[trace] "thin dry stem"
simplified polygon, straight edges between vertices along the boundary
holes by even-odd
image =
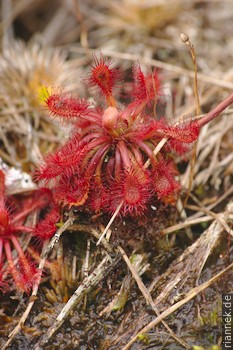
[[[233,184],[226,192],[211,204],[210,205],[206,207],[206,209],[211,210],[218,205],[229,196],[232,194],[233,194]],[[199,210],[201,209],[190,205],[187,205],[187,208],[193,210],[198,210],[198,212],[190,216],[189,215],[189,220],[192,220],[201,216],[202,216],[202,212]]]
[[[171,226],[165,229],[161,230],[160,234],[163,235],[169,234],[173,232],[177,231],[183,228],[188,227],[192,225],[196,225],[200,223],[206,222],[214,220],[213,216],[209,215],[194,219],[193,220],[187,219],[185,222]]]
[[[123,205],[123,200],[118,206],[111,218],[103,232],[100,237],[96,244],[98,246],[103,238],[107,233],[111,225],[114,221],[116,217],[120,211]]]
[[[149,291],[144,284],[141,279],[136,270],[130,261],[124,250],[119,246],[118,245],[118,249],[123,258],[131,272],[133,277],[135,280],[140,290],[146,301],[151,307],[157,316],[159,316],[159,312],[153,301],[153,300]],[[165,321],[161,321],[164,326],[175,340],[180,344],[187,349],[189,349],[189,345],[184,341],[177,336],[167,324]]]
[[[40,350],[42,346],[46,344],[53,335],[62,325],[65,320],[72,310],[89,291],[103,279],[104,279],[114,266],[118,263],[120,258],[118,256],[112,261],[108,254],[90,275],[85,278],[82,283],[77,289],[58,315],[54,323],[48,330],[41,340],[35,345],[35,350]]]
[[[192,199],[199,205],[199,210],[213,217],[226,231],[228,233],[233,236],[233,232],[229,226],[226,222],[221,216],[221,214],[217,214],[207,208],[193,195],[191,195]]]
[[[179,256],[167,270],[153,282],[149,288],[150,292],[157,290],[156,291],[156,298],[153,302],[161,308],[164,309],[169,299],[169,304],[175,302],[179,296],[186,295],[189,290],[190,281],[194,280],[194,283],[197,284],[201,273],[208,258],[213,250],[219,242],[224,230],[222,226],[215,220],[209,227],[208,229],[204,231],[200,237]],[[233,205],[232,203],[227,206],[226,211],[221,214],[222,219],[230,222],[233,211]],[[145,321],[143,317],[139,315],[140,323]]]
[[[197,65],[196,56],[195,52],[194,45],[192,45],[189,39],[189,37],[186,43],[189,47],[194,66],[194,92],[196,103],[196,115],[199,116],[201,108],[200,107],[200,101],[198,89]],[[194,175],[194,167],[196,162],[197,154],[197,144],[196,141],[192,151],[192,155],[190,163],[190,172],[188,188],[184,202],[184,206],[185,206],[191,193]]]
[[[81,231],[86,232],[90,234],[98,240],[100,237],[101,236],[99,232],[95,229],[89,225],[75,224],[73,224],[73,225],[69,227],[69,231]],[[110,253],[114,251],[113,250],[111,246],[104,237],[101,239],[101,243],[106,251],[106,252]]]
[[[138,340],[138,338],[140,334],[144,334],[148,332],[157,325],[163,320],[177,310],[182,306],[199,294],[201,292],[207,288],[225,273],[232,269],[233,265],[233,263],[226,268],[222,271],[214,276],[206,282],[196,287],[189,291],[185,298],[170,307],[163,312],[146,326],[137,333],[137,335],[132,338],[121,350],[126,350],[130,349],[131,345]]]

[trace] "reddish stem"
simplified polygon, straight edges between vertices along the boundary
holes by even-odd
[[[29,233],[33,232],[33,228],[22,225],[14,225],[16,226],[11,226],[10,228],[12,232],[17,232],[21,231]]]
[[[125,169],[130,169],[131,165],[131,162],[129,156],[127,147],[124,141],[122,139],[118,144],[118,148],[120,152],[121,157],[125,167],[127,168]]]
[[[9,217],[8,212],[5,205],[5,176],[2,170],[0,170],[0,226],[4,227],[5,229],[8,225],[9,221]]]
[[[102,165],[103,157],[104,159],[103,155],[105,156],[107,149],[108,151],[109,145],[109,144],[104,145],[104,143],[101,148],[99,148],[93,156],[88,165],[87,169],[87,173],[94,171],[97,167],[100,161],[101,165]]]
[[[4,248],[10,272],[13,278],[17,288],[19,288],[22,290],[24,290],[24,282],[23,277],[21,273],[16,267],[13,260],[11,248],[9,240],[5,240],[4,244]],[[13,236],[11,236],[11,240]]]
[[[5,240],[4,243],[4,248],[7,260],[10,270],[12,273],[13,277],[17,276],[16,275],[16,270],[14,266],[11,250],[11,249],[10,245],[9,240]]]
[[[2,262],[3,248],[3,238],[0,238],[0,267]]]
[[[13,224],[22,219],[26,218],[27,215],[33,211],[38,208],[38,204],[37,202],[34,204],[29,208],[25,209],[21,212],[17,214],[13,217],[11,219],[11,224]],[[18,225],[17,227],[19,227]],[[22,225],[21,227],[23,227]],[[15,229],[14,230],[15,232]]]
[[[13,235],[11,236],[11,240],[15,248],[18,253],[19,258],[24,259],[25,259],[25,256],[23,251],[17,238]]]
[[[139,150],[138,147],[134,146],[136,145],[131,145],[131,149],[134,156],[134,157],[139,165],[143,165],[143,162],[142,155]]]
[[[155,158],[153,152],[149,146],[144,142],[140,142],[142,141],[138,142],[137,141],[138,146],[142,149],[149,158],[150,160],[152,165],[155,165]]]
[[[120,152],[118,148],[116,148],[115,155],[115,180],[118,181],[120,180],[121,172],[122,168],[121,170],[121,160],[122,160]]]
[[[197,119],[197,124],[201,127],[208,123],[209,122],[216,117],[229,106],[233,103],[233,93],[232,93],[220,103],[213,109],[203,117],[198,120]]]

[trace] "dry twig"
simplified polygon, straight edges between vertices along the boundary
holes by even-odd
[[[126,350],[130,349],[131,345],[138,340],[138,338],[140,334],[145,334],[157,325],[163,320],[177,310],[186,303],[192,299],[199,294],[199,293],[207,288],[219,278],[224,274],[233,268],[233,263],[229,265],[229,266],[219,273],[206,282],[196,287],[189,291],[189,292],[185,297],[185,298],[170,307],[163,312],[146,326],[137,333],[137,335],[132,338],[122,349],[122,350]]]
[[[35,350],[40,350],[49,340],[57,330],[61,327],[63,323],[70,313],[87,293],[102,280],[106,277],[111,270],[116,266],[120,259],[118,255],[112,260],[108,254],[90,275],[86,277],[63,308],[60,313],[57,317],[54,323],[48,330],[41,340],[35,345]]]
[[[157,316],[159,316],[159,312],[156,306],[153,301],[153,300],[149,291],[144,284],[138,274],[136,270],[130,261],[125,252],[119,245],[118,249],[123,258],[131,272],[138,286],[146,301],[151,307]],[[187,349],[189,349],[189,345],[184,341],[177,336],[167,324],[166,322],[162,320],[162,323],[164,326],[168,331],[173,338],[180,344]]]

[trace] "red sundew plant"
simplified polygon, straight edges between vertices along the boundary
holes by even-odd
[[[94,57],[94,62],[86,81],[91,88],[96,87],[98,91],[98,97],[100,101],[105,103],[104,109],[101,104],[94,106],[84,99],[76,98],[65,93],[47,93],[44,100],[52,116],[61,118],[72,124],[72,132],[68,141],[54,152],[45,156],[37,171],[38,180],[44,180],[53,184],[55,200],[63,205],[86,207],[92,212],[115,212],[119,209],[120,214],[124,216],[128,215],[135,216],[142,215],[147,210],[148,206],[156,201],[171,204],[176,202],[180,186],[176,178],[177,172],[174,160],[174,153],[183,154],[197,138],[201,127],[217,116],[228,106],[233,102],[233,94],[226,99],[204,117],[170,126],[165,118],[157,119],[154,111],[161,94],[161,83],[160,78],[156,70],[147,74],[143,72],[139,64],[133,67],[133,80],[128,97],[130,101],[126,106],[115,100],[115,88],[123,85],[121,71],[100,54],[100,58]],[[154,151],[163,138],[167,138],[165,145],[156,155]]]
[[[32,196],[20,202],[20,209],[17,202],[12,197],[10,201],[5,195],[5,176],[2,170],[0,170],[0,287],[3,291],[15,289],[28,293],[35,282],[37,277],[37,267],[31,256],[23,250],[19,236],[29,234],[34,236],[41,241],[51,237],[55,232],[56,228],[55,224],[59,219],[58,210],[54,216],[55,208],[53,204],[51,192],[47,189],[41,189],[34,192]],[[24,225],[25,220],[29,214],[36,210],[43,209],[44,210],[49,207],[52,208],[38,224],[35,228],[29,227]],[[50,212],[52,215],[53,225],[50,224],[49,218]],[[10,204],[6,205],[8,201]]]

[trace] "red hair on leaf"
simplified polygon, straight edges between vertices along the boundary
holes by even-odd
[[[91,65],[91,71],[89,75],[85,80],[88,86],[97,88],[98,91],[101,96],[104,95],[106,99],[109,106],[115,106],[116,102],[114,96],[114,92],[119,82],[122,78],[122,73],[118,67],[112,67],[112,61],[107,60],[100,52],[99,58],[94,53],[93,56],[94,64]]]
[[[45,157],[37,173],[40,180],[51,181],[58,203],[64,205],[79,205],[82,209],[85,207],[93,212],[100,211],[126,215],[142,215],[153,200],[173,205],[176,201],[180,186],[176,178],[175,163],[170,151],[172,150],[180,154],[186,152],[199,135],[200,128],[218,115],[233,102],[233,93],[206,115],[191,121],[185,121],[176,125],[169,125],[165,118],[157,119],[155,111],[156,103],[161,93],[161,82],[157,71],[144,74],[139,64],[133,68],[133,87],[128,95],[129,103],[116,103],[114,96],[114,91],[121,77],[120,69],[113,67],[111,63],[100,54],[98,58],[94,55],[94,61],[86,81],[89,86],[97,88],[100,96],[104,96],[108,105],[104,109],[102,103],[93,108],[89,108],[87,102],[78,98],[61,96],[50,98],[56,105],[47,104],[52,113],[57,113],[58,115],[77,116],[76,120],[71,120],[73,126],[70,138],[65,144],[52,154]]]
[[[139,63],[133,67],[133,77],[134,81],[133,85],[133,89],[131,97],[139,103],[143,103],[147,104],[151,102],[154,100],[158,99],[161,93],[161,82],[157,71],[155,70],[152,72],[148,74],[144,74]]]
[[[123,204],[120,213],[124,216],[130,215],[133,216],[140,216],[144,214],[147,208],[148,203],[152,195],[150,187],[150,182],[145,170],[136,168],[123,172],[121,181],[113,183],[109,190],[110,192],[110,211],[114,212],[122,201]]]
[[[66,93],[62,92],[51,93],[48,91],[44,98],[44,103],[50,112],[51,116],[58,117],[63,120],[79,120],[79,119],[91,122],[95,122],[100,124],[99,116],[91,106],[85,99],[78,99]]]
[[[160,159],[154,168],[152,173],[153,183],[153,190],[156,195],[158,199],[167,204],[175,204],[177,199],[177,194],[180,188],[180,184],[175,180],[174,176],[177,175],[177,171],[174,167],[174,164],[170,161],[167,162],[160,157]]]
[[[57,207],[53,207],[45,216],[44,218],[39,221],[33,230],[33,236],[36,237],[37,241],[40,243],[42,243],[47,240],[51,238],[55,233],[57,229],[56,223],[59,221],[60,217],[60,213],[58,208]]]
[[[72,205],[76,206],[80,206],[84,204],[87,199],[90,186],[86,176],[85,178],[84,174],[81,175],[83,176],[78,176],[77,174],[70,176],[62,176],[60,180],[54,191],[54,195],[55,199],[58,203],[62,203],[64,205],[68,205],[68,207],[71,207]]]

